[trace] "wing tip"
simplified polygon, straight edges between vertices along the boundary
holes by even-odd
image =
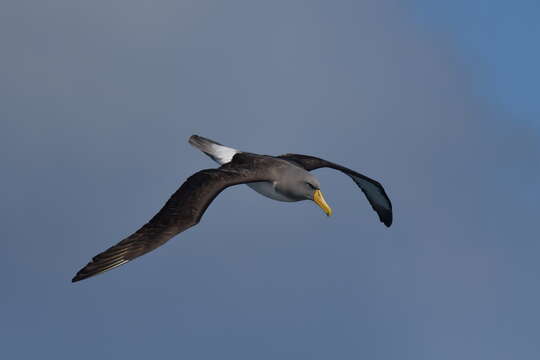
[[[385,210],[376,209],[377,213],[379,214],[379,218],[382,223],[387,227],[389,228],[392,224],[393,222],[393,215],[391,210],[383,209]]]
[[[94,275],[96,275],[96,273],[91,272],[87,271],[87,267],[92,263],[89,264],[77,272],[73,278],[71,280],[72,283],[78,282],[82,280],[86,279],[93,276]]]
[[[72,279],[71,282],[73,283],[101,274],[120,266],[130,261],[126,259],[121,259],[105,266],[98,264],[95,261],[91,262],[77,273]],[[94,269],[91,267],[94,266]]]
[[[84,273],[85,267],[76,273],[75,275],[71,280],[72,283],[74,283],[85,279],[92,276],[92,275],[88,273]]]

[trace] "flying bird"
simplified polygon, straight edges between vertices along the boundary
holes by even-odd
[[[389,227],[392,223],[392,205],[381,184],[370,178],[338,164],[315,157],[297,154],[288,154],[277,156],[260,155],[237,150],[200,136],[192,135],[188,142],[222,166],[218,168],[201,170],[190,176],[170,198],[159,212],[146,224],[134,233],[95,257],[75,275],[71,282],[76,282],[110,270],[126,263],[159,247],[176,235],[197,224],[210,204],[220,192],[233,185],[246,184],[258,193],[278,201],[291,202],[310,200],[316,203],[329,217],[333,212],[325,200],[320,189],[320,183],[309,171],[321,168],[331,168],[342,172],[349,176],[363,192],[382,223]]]

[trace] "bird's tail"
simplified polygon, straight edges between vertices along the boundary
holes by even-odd
[[[231,161],[234,155],[240,151],[223,145],[212,140],[196,135],[192,135],[189,139],[190,144],[203,152],[215,161],[221,165],[225,164]]]

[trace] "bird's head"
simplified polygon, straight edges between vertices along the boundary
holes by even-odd
[[[306,179],[305,184],[307,199],[314,201],[326,214],[328,216],[332,216],[332,210],[330,206],[326,202],[320,189],[320,184],[316,178],[312,176],[312,179]]]
[[[297,201],[304,200],[312,200],[325,212],[327,216],[332,216],[332,210],[326,202],[320,189],[320,183],[315,177],[308,172],[302,170],[302,174],[295,174],[283,182],[280,190],[285,193],[286,196]]]

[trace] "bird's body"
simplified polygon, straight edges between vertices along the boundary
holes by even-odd
[[[217,169],[202,170],[189,177],[150,221],[133,234],[95,257],[73,277],[73,282],[87,278],[124,264],[160,246],[173,237],[198,223],[209,205],[219,193],[228,187],[240,184],[246,184],[259,193],[274,200],[287,202],[311,200],[318,204],[329,217],[333,212],[323,198],[319,182],[309,171],[322,167],[334,168],[350,176],[363,192],[383,223],[389,227],[392,222],[392,206],[383,188],[378,182],[342,166],[325,160],[305,155],[287,154],[275,157],[244,152],[227,147],[208,139],[195,135],[188,140],[191,144],[209,156],[221,166]]]
[[[248,184],[246,185],[248,186],[260,194],[264,196],[277,201],[288,202],[294,202],[299,200],[292,199],[285,196],[277,192],[275,188],[273,183],[266,181],[259,182]]]
[[[208,139],[197,136],[193,136],[189,139],[189,143],[209,156],[213,160],[220,165],[226,164],[232,161],[235,154],[242,153],[242,152],[236,149],[225,146]],[[286,202],[290,202],[301,201],[290,197],[289,197],[281,193],[276,190],[276,181],[279,179],[275,179],[275,181],[264,181],[245,184],[260,194],[274,200]],[[280,159],[272,157],[272,158],[286,163],[281,163],[281,166],[286,167],[296,166],[295,165]],[[306,173],[308,172],[302,168],[298,168]],[[280,174],[276,174],[276,178],[278,178]]]

